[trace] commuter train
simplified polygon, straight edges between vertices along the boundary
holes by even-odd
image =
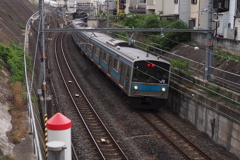
[[[129,105],[136,108],[157,109],[163,106],[168,97],[170,77],[171,67],[170,63],[162,59],[158,56],[152,55],[131,45],[127,42],[122,40],[113,38],[104,33],[96,32],[76,31],[78,32],[72,32],[72,36],[76,44],[81,48],[84,53],[95,65],[99,67],[101,71],[109,77],[124,93],[127,97]],[[77,20],[73,20],[72,24],[75,29],[80,29],[86,26],[81,22]]]

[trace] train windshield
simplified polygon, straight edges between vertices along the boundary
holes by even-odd
[[[169,79],[169,75],[170,65],[166,63],[155,61],[138,61],[134,63],[133,80],[135,82],[140,82],[155,83],[168,84]]]

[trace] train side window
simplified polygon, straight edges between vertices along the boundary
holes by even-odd
[[[96,51],[95,54],[98,58],[99,57],[100,49],[99,47],[96,47]]]
[[[107,53],[102,50],[101,49],[101,53],[103,54],[103,61],[106,62],[107,62],[108,58],[108,57]]]
[[[87,47],[90,51],[92,48],[92,47],[91,43],[89,43],[88,42]]]
[[[118,61],[119,63],[118,59],[114,58],[113,63],[113,69],[118,72],[119,66],[119,65]]]

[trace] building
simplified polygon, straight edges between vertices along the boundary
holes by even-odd
[[[160,16],[168,19],[171,18],[179,18],[187,24],[194,29],[208,29],[208,10],[209,0],[117,0],[117,14],[122,13],[128,14],[129,13],[135,13],[142,14],[155,13],[157,14],[161,12],[164,13]],[[216,36],[231,39],[235,39],[240,40],[240,0],[213,0],[213,19],[212,26],[215,31],[214,34]]]
[[[163,12],[162,17],[171,18],[177,18],[182,17],[183,20],[187,22],[188,22],[189,18],[190,8],[190,4],[188,3],[190,0],[146,0],[126,0],[126,5],[125,12],[126,14],[131,13],[136,13],[145,14],[154,13],[159,14],[157,13]],[[180,11],[182,10],[183,12]]]
[[[125,12],[126,4],[126,0],[116,0],[116,14],[125,13],[127,12]]]
[[[133,13],[146,14],[147,13],[146,8],[146,0],[126,0],[124,11],[127,15],[129,13]],[[120,0],[118,0],[122,2],[124,1]]]

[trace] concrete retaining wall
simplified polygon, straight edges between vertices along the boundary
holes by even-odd
[[[240,46],[238,41],[230,39],[220,38],[214,37],[213,40],[213,47],[215,48],[219,48],[223,50],[227,51],[233,55],[238,56],[240,56]],[[201,45],[205,45],[206,41],[207,34],[205,33],[192,33],[191,36],[192,41],[198,42]]]
[[[182,118],[187,119],[196,126],[197,129],[205,133],[209,136],[217,143],[223,146],[228,150],[240,158],[240,112],[236,106],[228,106],[224,103],[220,103],[220,97],[214,98],[209,96],[202,92],[197,92],[197,88],[185,88],[185,86],[179,84],[172,81],[170,86],[174,86],[170,89],[169,100],[169,107],[174,111],[178,113]]]

